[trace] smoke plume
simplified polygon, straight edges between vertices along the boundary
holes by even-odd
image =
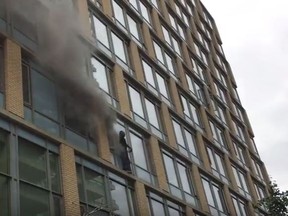
[[[29,22],[37,25],[37,35],[38,47],[35,54],[37,60],[45,70],[49,72],[60,89],[60,96],[63,103],[66,116],[75,118],[84,125],[93,130],[97,127],[97,122],[104,121],[109,130],[114,122],[114,114],[109,107],[105,99],[102,95],[97,82],[93,78],[88,78],[87,69],[87,60],[90,60],[90,53],[95,51],[83,37],[85,34],[82,25],[71,0],[12,0],[12,12],[17,15],[25,19]]]

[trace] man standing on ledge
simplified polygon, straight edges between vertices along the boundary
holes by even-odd
[[[125,133],[124,131],[120,131],[119,134],[120,151],[120,156],[122,164],[122,169],[130,173],[132,172],[131,170],[130,161],[129,157],[128,152],[132,152],[132,148],[127,144],[125,137]]]

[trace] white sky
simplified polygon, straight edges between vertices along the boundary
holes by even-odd
[[[210,13],[214,18],[220,34],[223,43],[223,47],[226,57],[230,64],[236,80],[241,101],[248,114],[255,136],[255,141],[261,157],[265,164],[269,174],[278,184],[281,190],[288,190],[288,11],[288,0],[202,0],[202,2]]]

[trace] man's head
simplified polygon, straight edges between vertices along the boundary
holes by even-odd
[[[120,139],[125,137],[125,132],[124,131],[120,131],[119,133],[119,137]]]

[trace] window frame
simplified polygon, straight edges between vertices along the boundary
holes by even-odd
[[[236,181],[239,193],[244,196],[249,200],[251,201],[252,199],[251,195],[250,188],[247,181],[247,173],[238,167],[239,166],[232,165],[232,169],[234,177]]]
[[[206,97],[203,83],[198,81],[198,80],[194,78],[194,74],[189,73],[191,72],[186,72],[185,75],[189,90],[189,93],[200,103],[204,105],[206,105],[207,98]]]
[[[227,143],[226,138],[225,131],[222,127],[218,126],[220,125],[211,120],[209,120],[209,124],[210,130],[213,136],[213,143],[217,145],[219,147],[226,152],[228,152],[227,148]],[[219,132],[220,130],[221,134],[219,135],[218,131]],[[215,136],[213,131],[217,132],[216,134],[215,132]],[[216,136],[217,138],[217,139],[215,138]],[[213,124],[213,128],[212,126]]]

